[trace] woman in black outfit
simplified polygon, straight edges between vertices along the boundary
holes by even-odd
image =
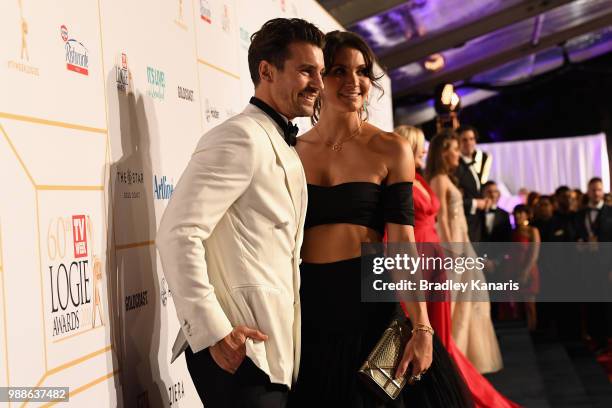
[[[398,371],[414,375],[422,374],[422,379],[413,385],[407,385],[396,401],[380,400],[357,375],[358,370],[399,308],[394,303],[362,303],[360,297],[361,243],[380,243],[386,230],[389,242],[414,242],[413,224],[412,185],[415,170],[411,148],[408,143],[396,134],[385,132],[367,122],[366,105],[371,86],[381,89],[373,72],[374,55],[367,45],[357,34],[336,31],[326,34],[324,88],[314,119],[315,127],[299,138],[296,148],[304,166],[308,185],[309,198],[301,265],[302,347],[300,372],[290,400],[290,406],[319,407],[472,407],[463,381],[439,341],[426,330],[415,331],[406,346]],[[430,327],[425,302],[414,302],[405,304],[413,327]]]

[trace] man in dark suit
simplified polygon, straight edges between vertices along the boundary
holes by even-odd
[[[464,200],[464,209],[468,225],[469,238],[473,242],[477,242],[481,241],[483,224],[483,214],[477,212],[489,210],[490,204],[490,200],[482,198],[481,186],[487,181],[490,170],[492,159],[490,155],[486,153],[476,149],[476,143],[478,136],[476,129],[468,125],[457,128],[461,157],[459,165],[455,173],[459,186],[462,191]]]
[[[550,231],[551,236],[549,241],[556,242],[576,242],[576,226],[575,221],[576,213],[571,210],[571,190],[566,186],[560,186],[555,191],[554,197],[555,199],[555,211],[551,220]]]
[[[588,202],[588,206],[577,213],[575,220],[577,225],[575,227],[577,239],[584,242],[592,241],[603,242],[607,242],[612,241],[612,207],[605,205],[603,185],[602,179],[598,177],[594,177],[589,181],[587,190]]]
[[[487,266],[487,280],[492,281],[503,281],[504,277],[503,269],[505,265],[504,260],[505,250],[505,246],[494,243],[511,241],[511,237],[512,229],[508,212],[498,207],[497,205],[500,198],[500,192],[497,185],[494,181],[487,181],[483,186],[483,194],[485,198],[490,200],[492,206],[486,211],[480,211],[476,214],[481,216],[482,225],[481,240],[484,243],[479,246],[481,254],[486,252],[488,261]],[[497,317],[499,304],[495,301],[491,306],[492,315]]]
[[[489,210],[484,212],[483,227],[481,240],[484,242],[507,242],[511,241],[511,236],[512,230],[509,213],[497,206],[500,196],[500,192],[497,185],[494,181],[487,181],[483,187],[483,193],[484,197],[490,199],[491,203]]]
[[[612,207],[605,205],[603,183],[601,178],[595,177],[589,181],[587,190],[588,206],[577,213],[575,219],[575,232],[578,241],[595,243],[612,242]],[[594,246],[583,246],[583,260],[580,264],[583,279],[587,284],[588,293],[600,298],[609,294],[610,286],[609,278],[612,262],[609,248],[594,243]],[[587,303],[583,308],[583,336],[591,340],[591,344],[596,348],[605,347],[612,333],[612,309],[610,303]]]

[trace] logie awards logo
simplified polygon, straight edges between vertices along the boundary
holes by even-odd
[[[48,308],[52,322],[50,326],[51,337],[57,339],[95,327],[98,320],[104,326],[102,298],[101,292],[103,279],[102,264],[100,258],[94,254],[93,241],[94,234],[91,220],[89,216],[81,214],[64,217],[57,217],[50,219],[47,232],[47,253],[48,285],[50,293]]]
[[[121,53],[118,63],[116,66],[116,82],[118,90],[124,92],[128,92],[130,83],[130,74],[128,68],[128,62],[126,53]]]
[[[28,41],[29,27],[24,15],[23,0],[18,0],[19,10],[19,17],[18,23],[20,34],[20,61],[8,60],[8,68],[27,74],[35,76],[39,76],[39,68],[33,66],[29,64],[30,56],[28,45]]]

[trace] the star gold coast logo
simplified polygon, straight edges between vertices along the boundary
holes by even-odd
[[[82,42],[81,42],[69,37],[67,26],[63,25],[60,27],[61,37],[65,44],[65,52],[66,68],[71,71],[88,76],[88,51]]]
[[[178,0],[178,13],[177,17],[174,21],[177,26],[186,31],[188,30],[187,26],[184,21],[183,12],[183,0]]]
[[[8,65],[9,69],[13,69],[26,74],[37,76],[39,76],[39,68],[29,65],[30,57],[27,39],[29,31],[28,24],[25,18],[24,13],[23,0],[18,0],[20,16],[19,20],[20,40],[20,61],[9,60]]]
[[[47,326],[51,332],[51,337],[58,339],[97,326],[104,325],[102,298],[101,294],[103,278],[102,264],[100,259],[94,252],[93,238],[94,234],[91,220],[89,216],[80,214],[64,217],[52,218],[49,222],[47,236],[47,250],[48,260],[47,265],[50,295],[47,300],[47,306],[53,323]]]

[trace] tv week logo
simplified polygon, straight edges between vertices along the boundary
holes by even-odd
[[[72,218],[73,242],[74,242],[74,257],[76,258],[87,257],[88,250],[87,249],[87,241],[86,220],[85,215],[73,215]]]

